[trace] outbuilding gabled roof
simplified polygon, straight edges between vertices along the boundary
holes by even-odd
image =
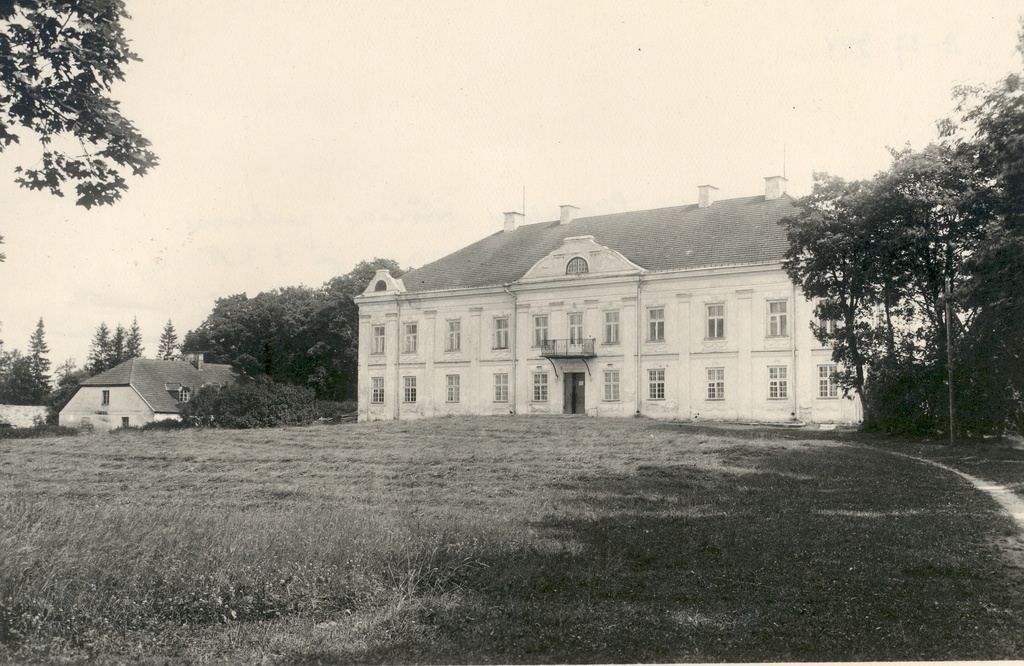
[[[100,374],[82,381],[79,386],[132,386],[156,413],[178,413],[178,401],[171,395],[179,387],[187,387],[194,391],[207,384],[219,384],[224,385],[235,382],[239,374],[229,365],[207,363],[203,364],[203,370],[199,370],[188,361],[169,361],[135,358],[124,362]]]
[[[794,198],[785,194],[769,201],[763,195],[718,201],[702,209],[696,204],[674,207],[577,218],[564,226],[557,220],[523,226],[511,232],[500,231],[449,255],[401,276],[407,292],[418,292],[503,285],[521,279],[533,265],[560,246],[566,237],[591,235],[597,243],[620,253],[634,263],[652,272],[715,266],[768,263],[782,260],[788,245],[785,229],[778,224],[779,220],[797,212]]]

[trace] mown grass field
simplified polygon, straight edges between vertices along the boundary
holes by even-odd
[[[953,474],[844,438],[813,439],[803,433],[711,430],[643,420],[485,417],[260,431],[131,432],[39,440],[0,440],[0,661],[331,663],[491,663],[989,659],[1024,658],[1024,577],[1000,548],[1016,528],[993,500]]]

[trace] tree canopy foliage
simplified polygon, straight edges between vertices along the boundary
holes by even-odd
[[[76,204],[86,207],[115,203],[127,188],[125,174],[144,175],[157,164],[157,156],[149,149],[150,143],[119,110],[119,103],[109,96],[114,83],[125,79],[125,65],[140,58],[130,49],[121,22],[129,18],[123,0],[3,0],[0,4],[0,151],[21,140],[20,128],[38,139],[43,150],[39,166],[27,169],[18,165],[16,182],[29,189],[49,191],[63,197],[68,185],[74,184]]]
[[[816,337],[833,348],[833,359],[842,365],[836,380],[863,399],[866,423],[896,434],[930,434],[939,432],[984,435],[1024,429],[1024,304],[1024,96],[1020,74],[1012,74],[996,87],[959,88],[962,123],[940,122],[941,137],[921,150],[894,150],[892,166],[870,180],[850,182],[827,174],[816,174],[813,193],[799,202],[800,213],[785,220],[791,245],[783,266],[808,297],[816,299],[816,316],[836,326],[813,326]],[[954,414],[948,413],[951,377]],[[1019,48],[1024,56],[1024,30]]]
[[[380,258],[361,262],[347,274],[333,278],[317,289],[300,286],[271,290],[250,298],[244,293],[218,299],[211,313],[198,328],[187,333],[182,344],[183,352],[205,352],[207,360],[231,364],[249,376],[265,375],[276,381],[312,388],[318,398],[329,400],[344,400],[354,397],[357,387],[358,351],[358,310],[352,298],[363,292],[377,269],[387,268],[396,278],[404,272],[394,260]]]

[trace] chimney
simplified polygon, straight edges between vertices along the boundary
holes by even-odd
[[[204,371],[204,352],[197,352],[189,354],[189,359],[193,366],[199,371]]]
[[[560,224],[564,225],[568,224],[574,220],[579,210],[578,207],[571,205],[561,205]]]
[[[515,212],[504,212],[504,233],[512,233],[522,222],[525,217],[523,213]]]
[[[705,208],[710,207],[713,202],[717,199],[717,194],[718,188],[711,185],[698,186],[699,193],[698,208]]]
[[[785,193],[787,178],[780,176],[765,177],[765,201],[774,200],[779,198]]]

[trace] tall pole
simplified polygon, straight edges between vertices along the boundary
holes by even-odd
[[[945,282],[945,311],[947,358],[948,404],[949,414],[949,432],[950,444],[954,445],[955,422],[954,399],[953,368],[953,360],[951,322],[950,285],[950,279],[947,275]]]

